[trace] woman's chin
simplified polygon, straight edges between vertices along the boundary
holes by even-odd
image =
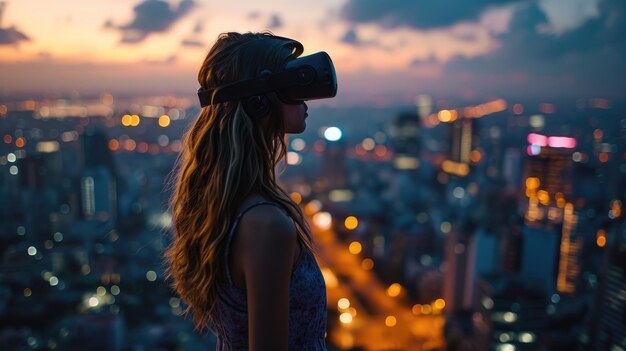
[[[286,129],[286,133],[289,134],[300,134],[304,132],[306,128],[306,122],[303,122],[301,126],[296,126]]]

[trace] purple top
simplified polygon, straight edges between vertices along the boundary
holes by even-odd
[[[289,339],[288,343],[290,351],[326,351],[325,338],[327,314],[326,309],[326,291],[324,279],[313,255],[308,249],[303,248],[291,275],[289,295]],[[230,250],[230,244],[240,220],[244,213],[256,206],[264,204],[277,206],[286,212],[279,204],[266,201],[261,201],[251,205],[242,211],[236,218],[231,228],[227,239],[225,259],[226,276],[229,282],[218,286],[218,300],[215,306],[215,317],[212,324],[217,336],[217,346],[216,351],[233,351],[248,350],[248,331],[246,291],[239,288],[233,284],[228,265]]]

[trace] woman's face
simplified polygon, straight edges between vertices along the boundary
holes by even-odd
[[[298,134],[304,132],[306,125],[305,119],[306,119],[308,115],[307,111],[308,109],[307,104],[303,102],[297,105],[280,102],[281,111],[284,118],[285,133],[290,134]]]

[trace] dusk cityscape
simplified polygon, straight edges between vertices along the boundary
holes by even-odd
[[[165,280],[163,252],[172,240],[172,215],[169,203],[173,168],[182,147],[181,138],[199,113],[197,69],[220,32],[271,31],[278,35],[296,38],[304,44],[305,54],[325,50],[335,62],[339,90],[336,98],[310,102],[305,133],[288,135],[288,149],[278,182],[303,210],[316,242],[315,257],[326,283],[328,323],[326,337],[327,350],[540,351],[626,351],[626,3],[621,0],[540,0],[452,2],[349,0],[306,2],[268,1],[227,4],[189,0],[126,0],[106,4],[91,0],[78,4],[65,0],[43,5],[34,0],[0,1],[0,350],[53,350],[176,351],[215,350],[216,335],[197,333],[182,301]]]

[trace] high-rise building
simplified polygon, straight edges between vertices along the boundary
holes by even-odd
[[[528,135],[529,145],[527,149],[528,156],[525,173],[526,196],[528,200],[526,208],[526,224],[535,227],[553,227],[562,223],[563,219],[563,210],[567,202],[573,202],[572,196],[573,170],[572,150],[576,145],[576,140],[572,138],[547,136],[532,133]]]
[[[474,342],[480,345],[480,350],[498,351],[513,350],[540,350],[539,341],[542,333],[545,329],[547,324],[546,307],[546,297],[540,286],[536,286],[533,281],[517,276],[505,273],[491,273],[478,278],[476,282],[476,294],[474,302],[474,314],[472,319],[474,327]]]
[[[520,275],[525,279],[535,281],[541,284],[543,289],[548,292],[553,292],[556,288],[556,283],[558,271],[558,264],[560,244],[560,232],[554,229],[540,227],[540,228],[524,225],[522,228],[522,253]]]
[[[394,167],[399,170],[416,170],[419,166],[420,136],[420,132],[418,116],[412,113],[401,113],[396,119],[392,129],[393,147],[395,152]]]
[[[575,294],[576,288],[581,270],[579,261],[584,238],[583,237],[580,230],[576,230],[580,227],[578,222],[580,217],[574,209],[573,204],[567,203],[564,210],[560,249],[559,263],[557,281],[557,292],[568,294]]]
[[[117,217],[117,183],[115,167],[113,159],[108,147],[108,142],[104,133],[98,130],[86,132],[83,136],[83,156],[84,168],[80,179],[81,195],[81,205],[82,213],[85,219],[97,218],[101,220],[111,220],[115,221]]]
[[[607,350],[626,350],[626,221],[622,220],[620,225],[616,225],[609,233],[609,241],[606,247],[607,251],[599,288],[596,292],[595,306],[592,307],[592,317],[589,321],[589,328],[586,333],[581,335],[580,342],[584,349]]]

